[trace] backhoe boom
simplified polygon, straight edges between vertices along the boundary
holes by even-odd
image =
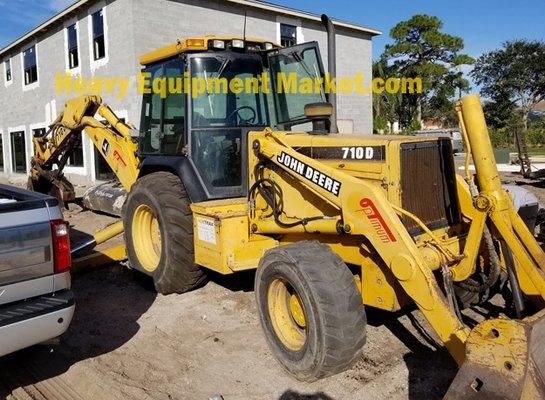
[[[96,148],[104,158],[127,192],[138,178],[140,161],[137,155],[137,146],[131,135],[133,128],[120,120],[108,106],[102,103],[102,99],[98,96],[81,96],[67,102],[64,109],[57,118],[50,126],[50,130],[43,136],[34,137],[34,155],[31,161],[31,175],[29,181],[29,186],[38,191],[52,194],[64,201],[69,201],[75,198],[73,187],[64,177],[63,170],[70,155],[77,141],[81,140],[79,135],[82,131],[90,138]],[[102,117],[103,123],[95,115]]]

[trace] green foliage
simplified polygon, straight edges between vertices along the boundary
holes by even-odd
[[[540,147],[545,145],[545,117],[542,118],[535,122],[531,124],[525,134],[525,136],[527,143],[534,147]]]
[[[494,148],[503,147],[509,147],[513,141],[508,129],[504,127],[505,128],[491,129],[490,128],[489,133],[492,144]]]
[[[373,94],[373,109],[375,117],[380,117],[380,122],[386,121],[386,126],[383,128],[388,128],[387,122],[392,126],[399,118],[399,113],[402,100],[402,94],[400,93],[392,94],[384,91],[380,94],[376,93]],[[391,77],[397,76],[397,69],[393,66],[389,66],[385,60],[383,59],[373,63],[373,77],[379,77],[385,80]],[[374,129],[379,129],[375,124]]]
[[[494,94],[491,101],[486,102],[483,107],[483,108],[488,126],[492,128],[497,129],[506,127],[509,121],[513,116],[516,111],[516,105],[510,98],[509,94],[504,91],[499,91]]]
[[[513,114],[506,123],[504,127],[498,128],[493,128],[489,129],[490,137],[494,147],[512,147],[514,144],[514,134],[518,128],[518,130],[522,130],[522,113],[520,111],[512,113]],[[540,147],[545,146],[545,118],[542,119],[531,124],[525,134],[526,143],[528,147]]]
[[[469,89],[469,83],[463,77],[460,67],[466,64],[471,64],[475,61],[471,57],[460,53],[465,45],[462,38],[442,32],[443,24],[441,20],[434,16],[419,14],[406,21],[402,21],[392,28],[390,35],[395,42],[391,45],[387,45],[380,61],[381,65],[389,65],[390,70],[394,70],[398,75],[411,78],[420,77],[423,83],[424,93],[418,94],[407,94],[396,100],[396,116],[401,125],[409,129],[414,118],[421,120],[423,116],[443,119],[446,108],[452,110],[453,106],[451,99],[457,91],[464,91]]]
[[[530,126],[535,127],[541,129],[545,129],[545,115],[538,120],[531,124],[533,125]]]
[[[422,125],[418,119],[419,118],[413,117],[408,128],[411,133],[422,129]]]
[[[382,134],[389,133],[388,124],[388,122],[385,117],[378,115],[376,115],[373,120],[373,133],[378,134]]]
[[[544,143],[545,145],[545,129],[540,129],[537,127],[532,126],[526,131],[525,136],[525,137],[527,144],[533,147],[541,147]]]
[[[482,85],[481,94],[498,102],[498,97],[503,97],[504,106],[506,100],[514,101],[519,104],[522,111],[524,128],[527,129],[527,117],[532,107],[540,101],[545,99],[545,42],[540,41],[514,40],[503,44],[503,48],[486,53],[479,57],[473,70],[472,75],[478,85]]]
[[[420,131],[422,128],[420,121],[415,117],[413,117],[407,127],[400,132],[401,135],[409,135],[417,131]]]

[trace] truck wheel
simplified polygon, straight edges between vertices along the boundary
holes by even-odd
[[[361,295],[357,288],[353,275],[341,259],[327,246],[315,241],[305,241],[272,249],[266,252],[260,261],[255,280],[255,290],[261,324],[270,347],[282,366],[299,380],[312,381],[339,373],[349,368],[361,357],[362,349],[366,339],[366,317]]]
[[[125,204],[124,211],[125,239],[129,261],[132,267],[152,277],[156,291],[163,294],[178,293],[183,293],[198,287],[206,280],[205,272],[194,263],[193,224],[189,198],[181,181],[177,176],[167,172],[156,172],[138,179],[131,189]]]

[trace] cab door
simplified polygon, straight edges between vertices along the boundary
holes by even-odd
[[[317,41],[268,51],[267,58],[272,84],[272,94],[274,102],[274,114],[276,121],[276,128],[282,130],[290,130],[293,126],[308,123],[308,119],[305,115],[304,109],[307,104],[327,102],[327,98],[324,88],[325,73]]]
[[[262,55],[255,53],[251,54],[226,51],[222,52],[190,54],[187,59],[192,85],[200,84],[204,89],[199,92],[191,90],[191,94],[188,98],[188,133],[189,159],[206,195],[207,200],[213,199],[242,197],[247,195],[248,187],[248,154],[247,136],[249,131],[258,131],[269,125],[269,112],[266,97],[260,87],[256,90],[247,90],[246,83],[248,79],[258,79],[263,71]],[[231,83],[236,79],[244,84],[243,90],[233,92]]]

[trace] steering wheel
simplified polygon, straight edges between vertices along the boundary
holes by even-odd
[[[254,124],[255,121],[257,117],[257,113],[255,109],[253,107],[249,106],[241,106],[237,108],[226,118],[229,120],[234,116],[238,117],[237,118],[237,125],[250,124]],[[252,112],[252,116],[249,118],[244,118],[240,115],[240,111],[245,110],[245,109],[249,110]]]

